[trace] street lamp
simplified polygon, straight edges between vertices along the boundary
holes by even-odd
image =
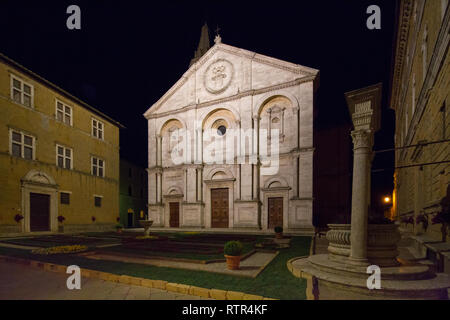
[[[389,196],[385,196],[383,199],[384,203],[388,204],[389,203],[391,202],[391,198]]]

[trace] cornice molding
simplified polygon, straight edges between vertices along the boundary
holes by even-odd
[[[448,55],[450,40],[450,10],[448,6],[436,41],[427,70],[426,76],[417,100],[416,110],[412,117],[407,134],[405,138],[405,145],[409,145],[411,144],[419,122],[426,108],[432,90],[443,66],[443,63]],[[408,150],[404,148],[401,152],[401,156],[404,157]]]
[[[403,66],[407,49],[408,36],[412,7],[412,0],[401,0],[400,3],[399,17],[398,18],[399,24],[397,32],[397,36],[396,45],[394,65],[392,86],[391,101],[391,108],[394,109],[397,102],[399,90],[401,83]]]
[[[310,82],[315,80],[315,76],[308,76],[301,78],[297,79],[280,84],[260,89],[256,89],[250,90],[226,97],[212,100],[204,102],[197,104],[193,104],[182,107],[176,110],[174,110],[156,114],[157,113],[149,114],[145,115],[146,119],[155,119],[167,116],[185,112],[194,109],[199,109],[213,105],[219,104],[236,100],[249,96],[253,96],[273,91],[280,90],[291,87],[296,86],[300,84]]]

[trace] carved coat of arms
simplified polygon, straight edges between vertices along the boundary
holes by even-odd
[[[227,60],[219,59],[209,65],[205,73],[204,78],[205,86],[206,90],[212,93],[220,93],[224,91],[228,87],[231,82],[233,74],[233,67],[231,63]]]

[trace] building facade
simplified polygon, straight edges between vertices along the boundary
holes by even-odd
[[[113,227],[119,214],[119,130],[120,124],[65,91],[3,55],[0,55],[0,219],[0,234],[47,231],[57,232],[59,228],[58,216],[64,217],[64,231],[91,230],[109,229]]]
[[[265,230],[280,226],[287,230],[312,231],[313,211],[313,116],[314,94],[318,84],[318,70],[279,60],[222,43],[220,36],[216,36],[215,43],[204,55],[195,60],[179,81],[144,114],[148,122],[148,157],[149,219],[154,220],[154,226],[173,228],[250,229]]]
[[[433,238],[440,239],[440,225],[432,225],[431,219],[440,209],[440,201],[446,194],[450,179],[449,153],[450,149],[449,139],[450,135],[449,129],[450,115],[449,109],[450,99],[450,62],[449,49],[450,15],[447,0],[432,1],[418,0],[401,0],[399,4],[397,35],[390,106],[396,113],[396,130],[395,134],[396,158],[394,201],[394,216],[398,219],[413,217],[415,223],[406,226],[417,234],[425,233]],[[417,223],[416,218],[423,214],[429,222],[429,227],[425,230],[422,223]]]
[[[127,228],[139,227],[138,219],[143,219],[147,214],[148,195],[147,182],[147,172],[144,168],[134,164],[122,158],[120,160],[120,196],[119,200],[120,208],[120,222]]]

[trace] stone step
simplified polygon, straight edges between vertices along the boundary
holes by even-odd
[[[324,254],[312,256],[308,259],[310,264],[314,266],[318,270],[332,274],[340,275],[355,278],[367,279],[368,276],[367,271],[367,267],[354,266],[331,260]],[[434,277],[433,273],[428,266],[416,264],[408,264],[395,267],[381,267],[381,279],[388,280],[417,280],[430,279]]]
[[[433,299],[448,299],[448,290],[450,287],[450,276],[442,273],[434,275],[433,278],[418,280],[406,280],[402,279],[386,280],[381,280],[381,289],[371,290],[367,288],[367,284],[368,274],[364,277],[354,277],[349,274],[333,273],[318,269],[316,264],[311,263],[311,257],[305,259],[294,259],[288,262],[288,269],[292,272],[294,276],[306,278],[308,282],[308,293],[311,289],[321,299],[359,299]],[[404,271],[398,268],[397,272],[401,273]]]

